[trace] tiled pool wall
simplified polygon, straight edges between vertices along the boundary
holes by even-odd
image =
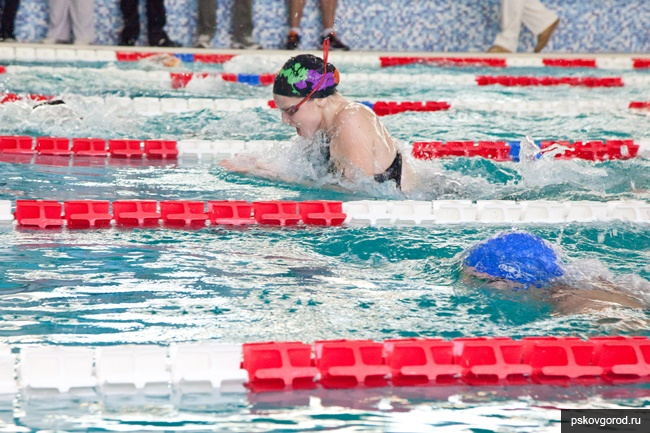
[[[355,50],[396,51],[475,52],[485,51],[491,44],[499,29],[500,0],[338,0],[336,25],[341,38]],[[639,53],[650,52],[650,0],[542,0],[545,5],[558,13],[562,22],[547,46],[546,52],[584,52],[595,53],[608,52]],[[254,39],[267,49],[278,49],[282,47],[287,29],[287,0],[253,0]],[[47,33],[48,2],[44,0],[22,0],[16,21],[16,36],[20,42],[39,42]],[[196,28],[197,0],[165,0],[167,11],[167,31],[171,38],[187,46],[191,46]],[[122,24],[118,0],[95,0],[96,45],[113,45],[117,43]],[[317,49],[321,24],[318,0],[307,0],[302,21],[303,36],[302,49]],[[212,43],[215,48],[229,48],[233,5],[236,0],[218,0],[217,33]],[[519,52],[532,52],[536,37],[523,28],[520,38]],[[146,45],[145,0],[140,0],[142,30],[139,44]]]

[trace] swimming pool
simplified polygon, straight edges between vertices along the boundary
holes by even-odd
[[[536,336],[650,335],[647,328],[633,323],[649,319],[647,310],[553,317],[550,306],[538,300],[505,297],[465,285],[459,274],[460,253],[480,241],[510,228],[513,224],[463,224],[428,227],[231,228],[211,227],[198,230],[143,229],[37,230],[0,225],[3,255],[0,339],[16,349],[37,345],[97,347],[136,343],[168,345],[183,342],[313,341],[327,339],[371,339],[377,341],[408,337]],[[285,393],[111,398],[98,394],[83,398],[19,399],[2,407],[0,418],[9,428],[83,430],[292,431],[316,430],[359,431],[558,431],[560,407],[642,407],[648,399],[647,385],[620,387],[446,387],[295,391]],[[269,88],[205,79],[173,91],[164,81],[145,81],[138,70],[152,65],[78,63],[46,64],[54,70],[38,70],[44,64],[20,63],[32,67],[0,78],[3,91],[61,95],[78,114],[60,110],[32,111],[26,103],[5,104],[0,112],[3,135],[228,140],[291,140],[294,131],[280,122],[278,112],[260,108],[231,111],[206,110],[145,115],[112,103],[110,97],[269,99]],[[386,127],[406,146],[415,141],[555,139],[583,140],[622,139],[649,140],[650,116],[625,109],[591,114],[492,110],[479,107],[487,101],[507,105],[605,100],[614,105],[650,98],[643,84],[614,88],[481,87],[434,78],[496,75],[490,68],[449,68],[426,65],[381,70],[343,61],[341,92],[359,100],[439,100],[464,101],[464,108],[430,113],[418,112],[383,117]],[[73,200],[77,199],[236,200],[398,200],[406,197],[388,188],[368,186],[356,193],[324,189],[316,171],[305,161],[294,165],[300,185],[227,173],[212,160],[181,159],[153,164],[102,161],[89,165],[32,160],[28,163],[1,162],[3,175],[0,200],[33,199]],[[513,164],[470,157],[416,162],[418,173],[428,180],[413,197],[419,200],[448,199],[495,200],[649,200],[650,172],[646,159],[601,162],[538,159]],[[569,266],[570,276],[579,285],[603,277],[650,297],[650,230],[648,225],[618,222],[517,225],[559,246]],[[212,71],[271,72],[275,60],[263,56],[239,59],[223,66],[202,66]],[[512,74],[555,76],[612,76],[611,70],[513,68]],[[642,83],[648,76],[647,70],[615,72]],[[291,167],[273,151],[261,155]],[[346,83],[346,74],[366,74],[352,83]]]

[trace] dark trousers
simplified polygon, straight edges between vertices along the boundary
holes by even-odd
[[[0,6],[0,38],[4,39],[11,38],[15,38],[14,31],[14,27],[16,15],[20,4],[20,0],[5,0]]]
[[[167,37],[164,28],[166,21],[166,12],[164,4],[164,0],[146,0],[147,29],[149,45],[156,45],[162,39]],[[120,0],[120,7],[122,14],[124,23],[124,27],[121,34],[121,43],[125,43],[129,41],[136,41],[140,33],[140,24],[138,8],[139,0]]]
[[[252,10],[252,0],[235,0],[233,7],[233,22],[232,20],[233,31],[232,38],[234,42],[238,42],[245,43],[247,39],[251,37],[253,31]],[[217,0],[198,0],[198,8],[197,35],[205,35],[212,39],[216,32],[216,20]]]

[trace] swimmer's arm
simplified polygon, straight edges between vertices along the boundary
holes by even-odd
[[[260,160],[256,157],[251,155],[238,155],[233,158],[221,161],[219,165],[229,171],[232,172],[244,174],[270,179],[278,179],[285,182],[295,182],[296,179],[287,176],[271,165]]]
[[[270,165],[265,164],[250,155],[246,155],[245,158],[242,155],[229,160],[223,160],[218,164],[231,172],[239,173],[274,180],[279,180],[288,183],[299,184],[306,186],[313,186],[306,182],[301,182],[296,178],[292,178],[282,174],[275,170],[269,169]],[[329,184],[325,184],[320,187],[324,189],[348,193],[353,191],[338,185]],[[254,165],[255,166],[244,166],[241,159],[245,159]]]

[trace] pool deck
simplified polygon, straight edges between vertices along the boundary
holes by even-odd
[[[0,55],[8,49],[40,49],[97,51],[112,52],[170,53],[207,54],[241,55],[246,54],[254,54],[268,56],[280,56],[285,57],[294,53],[320,53],[320,51],[308,50],[242,50],[215,48],[211,49],[201,49],[189,47],[164,47],[130,46],[84,45],[43,44],[37,43],[12,43],[2,42],[0,46]],[[569,59],[590,58],[627,58],[650,59],[650,53],[564,53],[560,52],[524,53],[450,52],[406,51],[397,52],[385,51],[333,51],[331,55],[342,58],[363,56],[420,57],[439,57],[462,58],[466,57],[479,58],[565,58]]]

